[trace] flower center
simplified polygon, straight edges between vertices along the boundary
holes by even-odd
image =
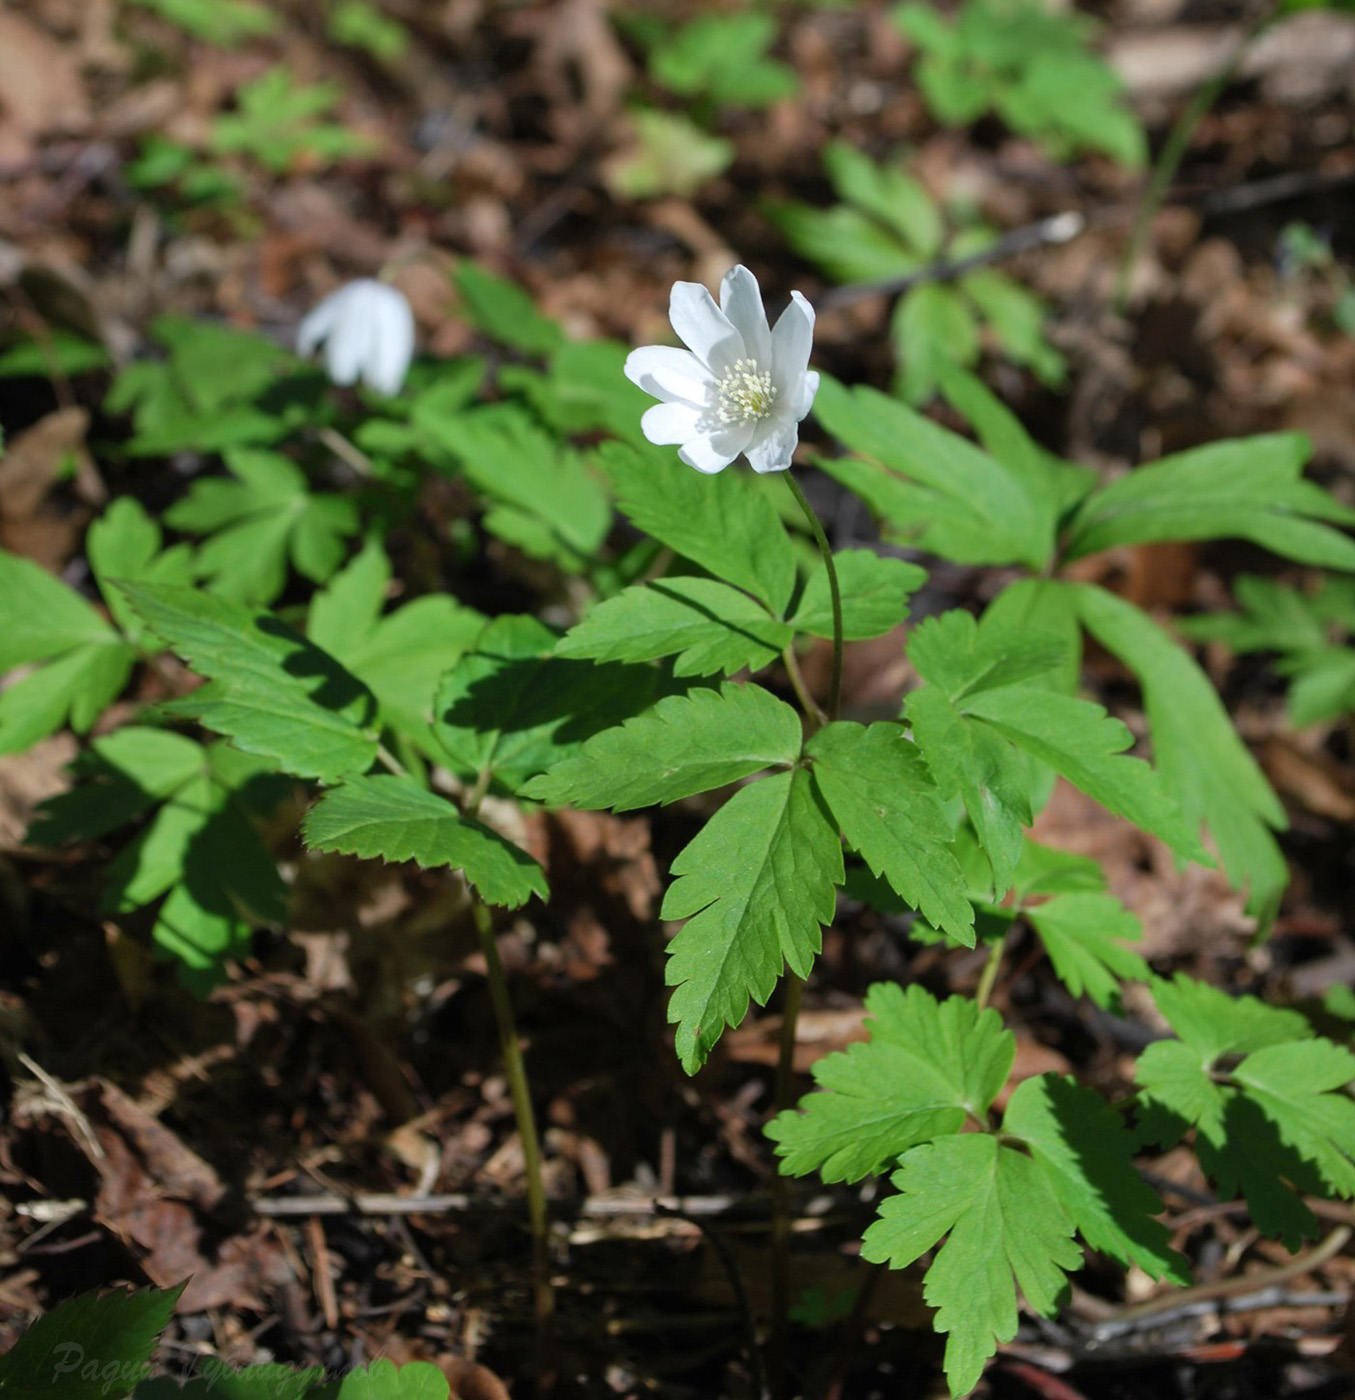
[[[715,415],[722,425],[760,421],[770,414],[777,394],[769,371],[760,371],[755,360],[739,358],[715,386]]]

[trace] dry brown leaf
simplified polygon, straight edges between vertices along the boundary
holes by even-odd
[[[79,132],[89,124],[89,110],[80,73],[78,55],[19,15],[0,10],[0,164],[16,163],[28,158],[35,140],[48,134]]]

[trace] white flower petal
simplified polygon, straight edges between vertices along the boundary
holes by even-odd
[[[799,404],[802,397],[801,382],[806,372],[811,349],[815,315],[812,307],[800,292],[792,291],[791,302],[782,313],[772,331],[772,367],[773,383],[782,402]]]
[[[817,371],[807,371],[801,381],[799,401],[794,405],[794,417],[796,422],[803,420],[810,411],[819,386],[820,376]]]
[[[629,379],[648,394],[666,400],[676,399],[702,405],[715,381],[708,369],[689,351],[672,347],[647,346],[630,351],[623,370]]]
[[[770,420],[761,434],[745,448],[745,454],[754,471],[761,474],[789,469],[798,440],[798,429],[795,423],[788,423],[783,420]]]
[[[732,363],[746,354],[742,336],[716,304],[707,288],[698,283],[676,282],[670,295],[670,320],[675,332],[692,353],[718,376]]]
[[[302,356],[309,356],[328,336],[334,324],[338,311],[337,294],[324,299],[301,321],[297,335],[297,352]]]
[[[753,359],[762,370],[768,369],[772,360],[772,342],[765,309],[759,285],[753,273],[743,265],[738,265],[723,277],[720,292],[720,306],[726,317],[742,337],[747,357]]]
[[[412,357],[415,332],[413,314],[406,299],[396,288],[372,279],[359,279],[345,285],[320,303],[300,324],[297,343],[300,354],[309,354],[324,342],[326,370],[335,384],[352,385],[360,377],[370,386],[391,396],[399,392]]]
[[[373,326],[369,321],[349,316],[338,321],[328,336],[325,351],[325,363],[330,378],[336,385],[349,386],[356,382],[370,356]]]
[[[398,394],[403,384],[413,356],[415,339],[415,328],[412,310],[403,295],[393,288],[378,284],[385,295],[371,302],[374,313],[372,342],[363,373],[363,381],[373,389],[392,397]]]
[[[751,425],[737,425],[730,428],[692,438],[681,447],[678,454],[681,461],[704,474],[714,474],[724,469],[744,450],[752,436]]]
[[[701,435],[698,427],[703,411],[692,405],[678,400],[656,404],[648,409],[641,418],[641,428],[648,441],[656,445],[673,445],[685,443]]]

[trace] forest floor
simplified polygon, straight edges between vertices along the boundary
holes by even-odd
[[[276,31],[231,50],[196,41],[146,9],[112,0],[11,0],[0,12],[0,344],[42,325],[84,330],[124,363],[145,349],[152,319],[169,311],[266,331],[283,343],[322,294],[396,260],[427,351],[452,356],[481,344],[458,310],[448,271],[464,255],[519,283],[572,334],[646,344],[665,338],[668,287],[749,264],[773,303],[797,287],[820,307],[814,362],[847,382],[889,384],[888,296],[834,297],[764,216],[765,199],[829,200],[814,154],[832,137],[876,154],[908,144],[924,182],[954,179],[1004,232],[1071,210],[1090,216],[1082,237],[1021,252],[1005,265],[1050,302],[1049,336],[1070,364],[1057,391],[992,356],[983,373],[1046,448],[1109,473],[1220,437],[1286,429],[1311,435],[1314,477],[1355,505],[1355,340],[1331,323],[1339,267],[1355,261],[1355,18],[1317,10],[1287,23],[1240,67],[1200,124],[1116,314],[1113,285],[1145,178],[1097,158],[1059,165],[991,121],[957,133],[936,126],[908,78],[908,46],[883,5],[784,8],[776,53],[799,74],[798,97],[715,118],[735,163],[690,194],[626,200],[608,173],[634,141],[627,96],[647,83],[635,45],[612,24],[607,0],[406,0],[389,5],[417,40],[398,65],[329,42],[315,6],[286,2]],[[204,1003],[134,953],[97,909],[103,854],[38,852],[22,839],[34,804],[63,788],[76,741],[66,735],[0,764],[0,1349],[40,1310],[89,1287],[192,1279],[159,1359],[171,1374],[188,1374],[206,1348],[238,1365],[271,1358],[340,1369],[377,1355],[439,1362],[464,1400],[530,1393],[532,1319],[521,1158],[479,954],[454,887],[442,876],[300,855],[280,818],[277,851],[296,871],[294,928],[258,934],[254,954]],[[553,902],[523,910],[500,928],[544,1136],[556,1232],[555,1395],[751,1395],[750,1318],[768,1311],[769,1115],[778,1003],[754,1010],[692,1080],[671,1055],[658,905],[668,866],[700,816],[680,803],[660,816],[531,815],[525,839],[549,868]],[[1355,1334],[1340,1332],[1355,1256],[1339,1252],[1297,1275],[1180,1152],[1151,1163],[1203,1294],[1143,1315],[1097,1348],[1092,1328],[1153,1294],[1147,1279],[1087,1269],[1058,1327],[1027,1319],[983,1384],[996,1397],[1337,1397],[1355,1388]],[[1339,723],[1290,728],[1281,683],[1265,662],[1208,648],[1204,657],[1241,731],[1286,804],[1292,883],[1265,942],[1219,872],[1177,868],[1163,848],[1060,785],[1036,834],[1103,862],[1113,891],[1140,917],[1151,964],[1271,999],[1316,999],[1355,971],[1355,731]],[[103,408],[104,371],[0,380],[0,545],[78,578],[85,525],[108,495],[134,494],[153,511],[175,488],[181,463],[99,455],[126,427]],[[814,1321],[859,1281],[853,1247],[872,1211],[871,1189],[797,1186],[790,1370],[820,1395],[940,1395],[939,1345],[912,1271],[876,1278],[846,1318]],[[338,113],[369,149],[331,165],[253,172],[236,204],[174,210],[127,183],[126,167],[150,133],[193,145],[244,84],[279,62],[299,81],[339,84]],[[829,931],[800,1024],[798,1069],[860,1038],[864,989],[880,979],[920,980],[935,992],[973,991],[984,960],[908,943],[890,919],[847,904]],[[1158,150],[1181,107],[1227,59],[1240,7],[1183,0],[1106,0],[1102,40]],[[1018,1075],[1067,1070],[1115,1096],[1144,1028],[1068,998],[1032,947],[1014,949],[993,998],[1019,1039]],[[1225,605],[1238,572],[1303,578],[1257,548],[1236,544],[1130,548],[1097,558],[1098,577],[1162,618]],[[848,649],[846,712],[895,708],[909,678],[897,634]],[[839,547],[870,538],[870,524],[825,477],[806,482]],[[1108,656],[1088,655],[1088,690],[1135,728],[1138,692]],[[992,575],[937,563],[928,606],[982,603]],[[1280,255],[1283,230],[1298,221],[1331,241],[1333,266],[1296,269]],[[503,588],[520,599],[525,582],[506,560]],[[495,576],[469,602],[494,611]]]

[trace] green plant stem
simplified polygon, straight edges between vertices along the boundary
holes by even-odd
[[[792,641],[783,649],[782,658],[787,674],[802,710],[816,728],[821,727],[828,722],[827,716],[809,691],[804,679]]]
[[[1251,42],[1273,17],[1277,0],[1263,0],[1216,75],[1196,92],[1176,121],[1155,163],[1135,218],[1117,276],[1114,303],[1116,313],[1122,316],[1126,310],[1133,268],[1141,253],[1152,222],[1161,205],[1200,123],[1230,82]]]
[[[771,1225],[771,1324],[767,1355],[768,1392],[772,1400],[780,1400],[786,1391],[785,1362],[789,1330],[791,1209],[789,1180],[778,1172],[773,1183],[773,1209]],[[838,719],[841,703],[843,642],[843,625],[840,586],[830,544],[819,520],[794,474],[788,470],[784,476],[812,531],[827,572],[833,619],[833,659],[828,706],[821,708],[809,692],[790,643],[783,654],[788,676],[809,722],[814,728]],[[791,1107],[794,1099],[795,1075],[794,1058],[804,979],[788,969],[784,977],[784,995],[773,1100],[777,1113]]]
[[[975,996],[976,1007],[981,1011],[986,1008],[994,987],[1005,949],[1006,936],[993,944],[983,969]]]
[[[539,1384],[547,1373],[546,1359],[554,1304],[549,1265],[547,1206],[543,1181],[540,1147],[523,1058],[503,965],[498,951],[490,911],[473,889],[471,907],[481,953],[485,960],[489,988],[508,1085],[523,1153],[532,1248],[534,1309],[540,1355],[538,1378]]]
[[[819,520],[793,473],[789,470],[783,475],[810,526],[824,563],[829,584],[834,629],[833,646],[833,659],[829,703],[824,708],[829,722],[836,720],[840,711],[842,682],[843,634],[842,606],[839,582],[830,544]]]
[[[766,1367],[769,1393],[773,1400],[779,1400],[785,1393],[785,1361],[788,1340],[790,1293],[789,1269],[791,1225],[790,1180],[778,1171],[773,1183],[773,1209],[771,1221],[771,1331],[769,1336]],[[784,978],[784,993],[773,1101],[776,1113],[792,1107],[794,1098],[794,1057],[798,1019],[805,981],[788,969]]]

